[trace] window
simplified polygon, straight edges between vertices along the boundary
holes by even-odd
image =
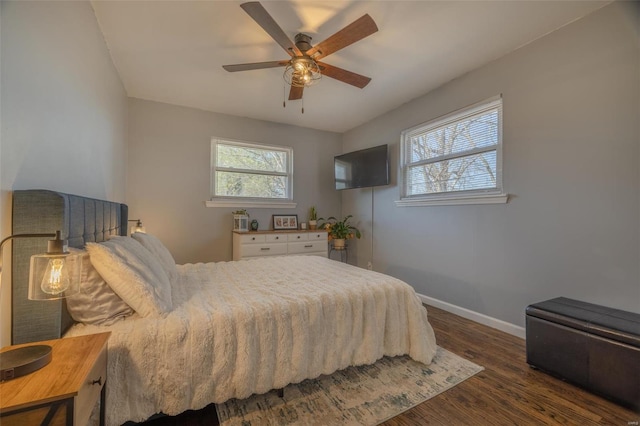
[[[212,139],[212,153],[211,163],[212,167],[212,203],[207,203],[208,206],[222,206],[277,205],[281,204],[291,208],[292,194],[293,168],[293,152],[291,148],[217,139]]]
[[[502,145],[502,99],[498,97],[472,106],[402,132],[401,149],[402,195],[398,205],[414,205],[506,202],[506,195],[502,193],[501,149]]]

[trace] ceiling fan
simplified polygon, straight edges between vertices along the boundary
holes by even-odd
[[[292,58],[286,60],[227,65],[222,66],[226,71],[233,72],[280,67],[285,67],[284,79],[291,87],[288,100],[296,100],[302,98],[304,88],[318,81],[322,75],[327,76],[362,89],[370,82],[371,78],[321,62],[321,59],[378,31],[376,24],[370,16],[366,14],[320,43],[312,46],[310,36],[300,33],[295,36],[295,45],[259,2],[248,2],[240,5],[242,9],[264,29]]]

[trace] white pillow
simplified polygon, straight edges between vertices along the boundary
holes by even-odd
[[[159,263],[152,254],[139,243],[129,237],[115,237],[101,243],[87,243],[87,249],[90,254],[92,264],[117,295],[143,317],[152,316],[161,316],[170,312],[172,308],[171,291],[169,279]]]
[[[159,261],[165,271],[170,278],[177,273],[176,263],[173,257],[169,251],[158,238],[153,235],[137,232],[130,236],[137,241],[154,255]]]
[[[115,322],[119,319],[133,314],[133,309],[122,300],[109,286],[92,265],[88,251],[73,249],[68,249],[75,255],[80,256],[81,262],[81,268],[79,288],[79,292],[66,298],[67,309],[74,320],[86,324],[109,325]]]

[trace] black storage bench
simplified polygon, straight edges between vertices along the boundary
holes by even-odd
[[[640,410],[640,314],[632,313],[561,297],[530,305],[526,309],[526,339],[527,363],[533,366],[619,403]]]

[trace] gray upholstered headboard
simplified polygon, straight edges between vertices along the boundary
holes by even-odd
[[[60,229],[63,238],[68,240],[69,247],[82,248],[86,242],[98,242],[106,240],[110,235],[127,235],[128,207],[123,204],[45,190],[15,190],[13,194],[12,234],[33,233],[52,233]],[[12,243],[12,343],[16,344],[58,338],[74,323],[67,311],[64,300],[48,301],[28,301],[28,285],[29,263],[31,255],[47,251],[47,238],[15,239]]]

